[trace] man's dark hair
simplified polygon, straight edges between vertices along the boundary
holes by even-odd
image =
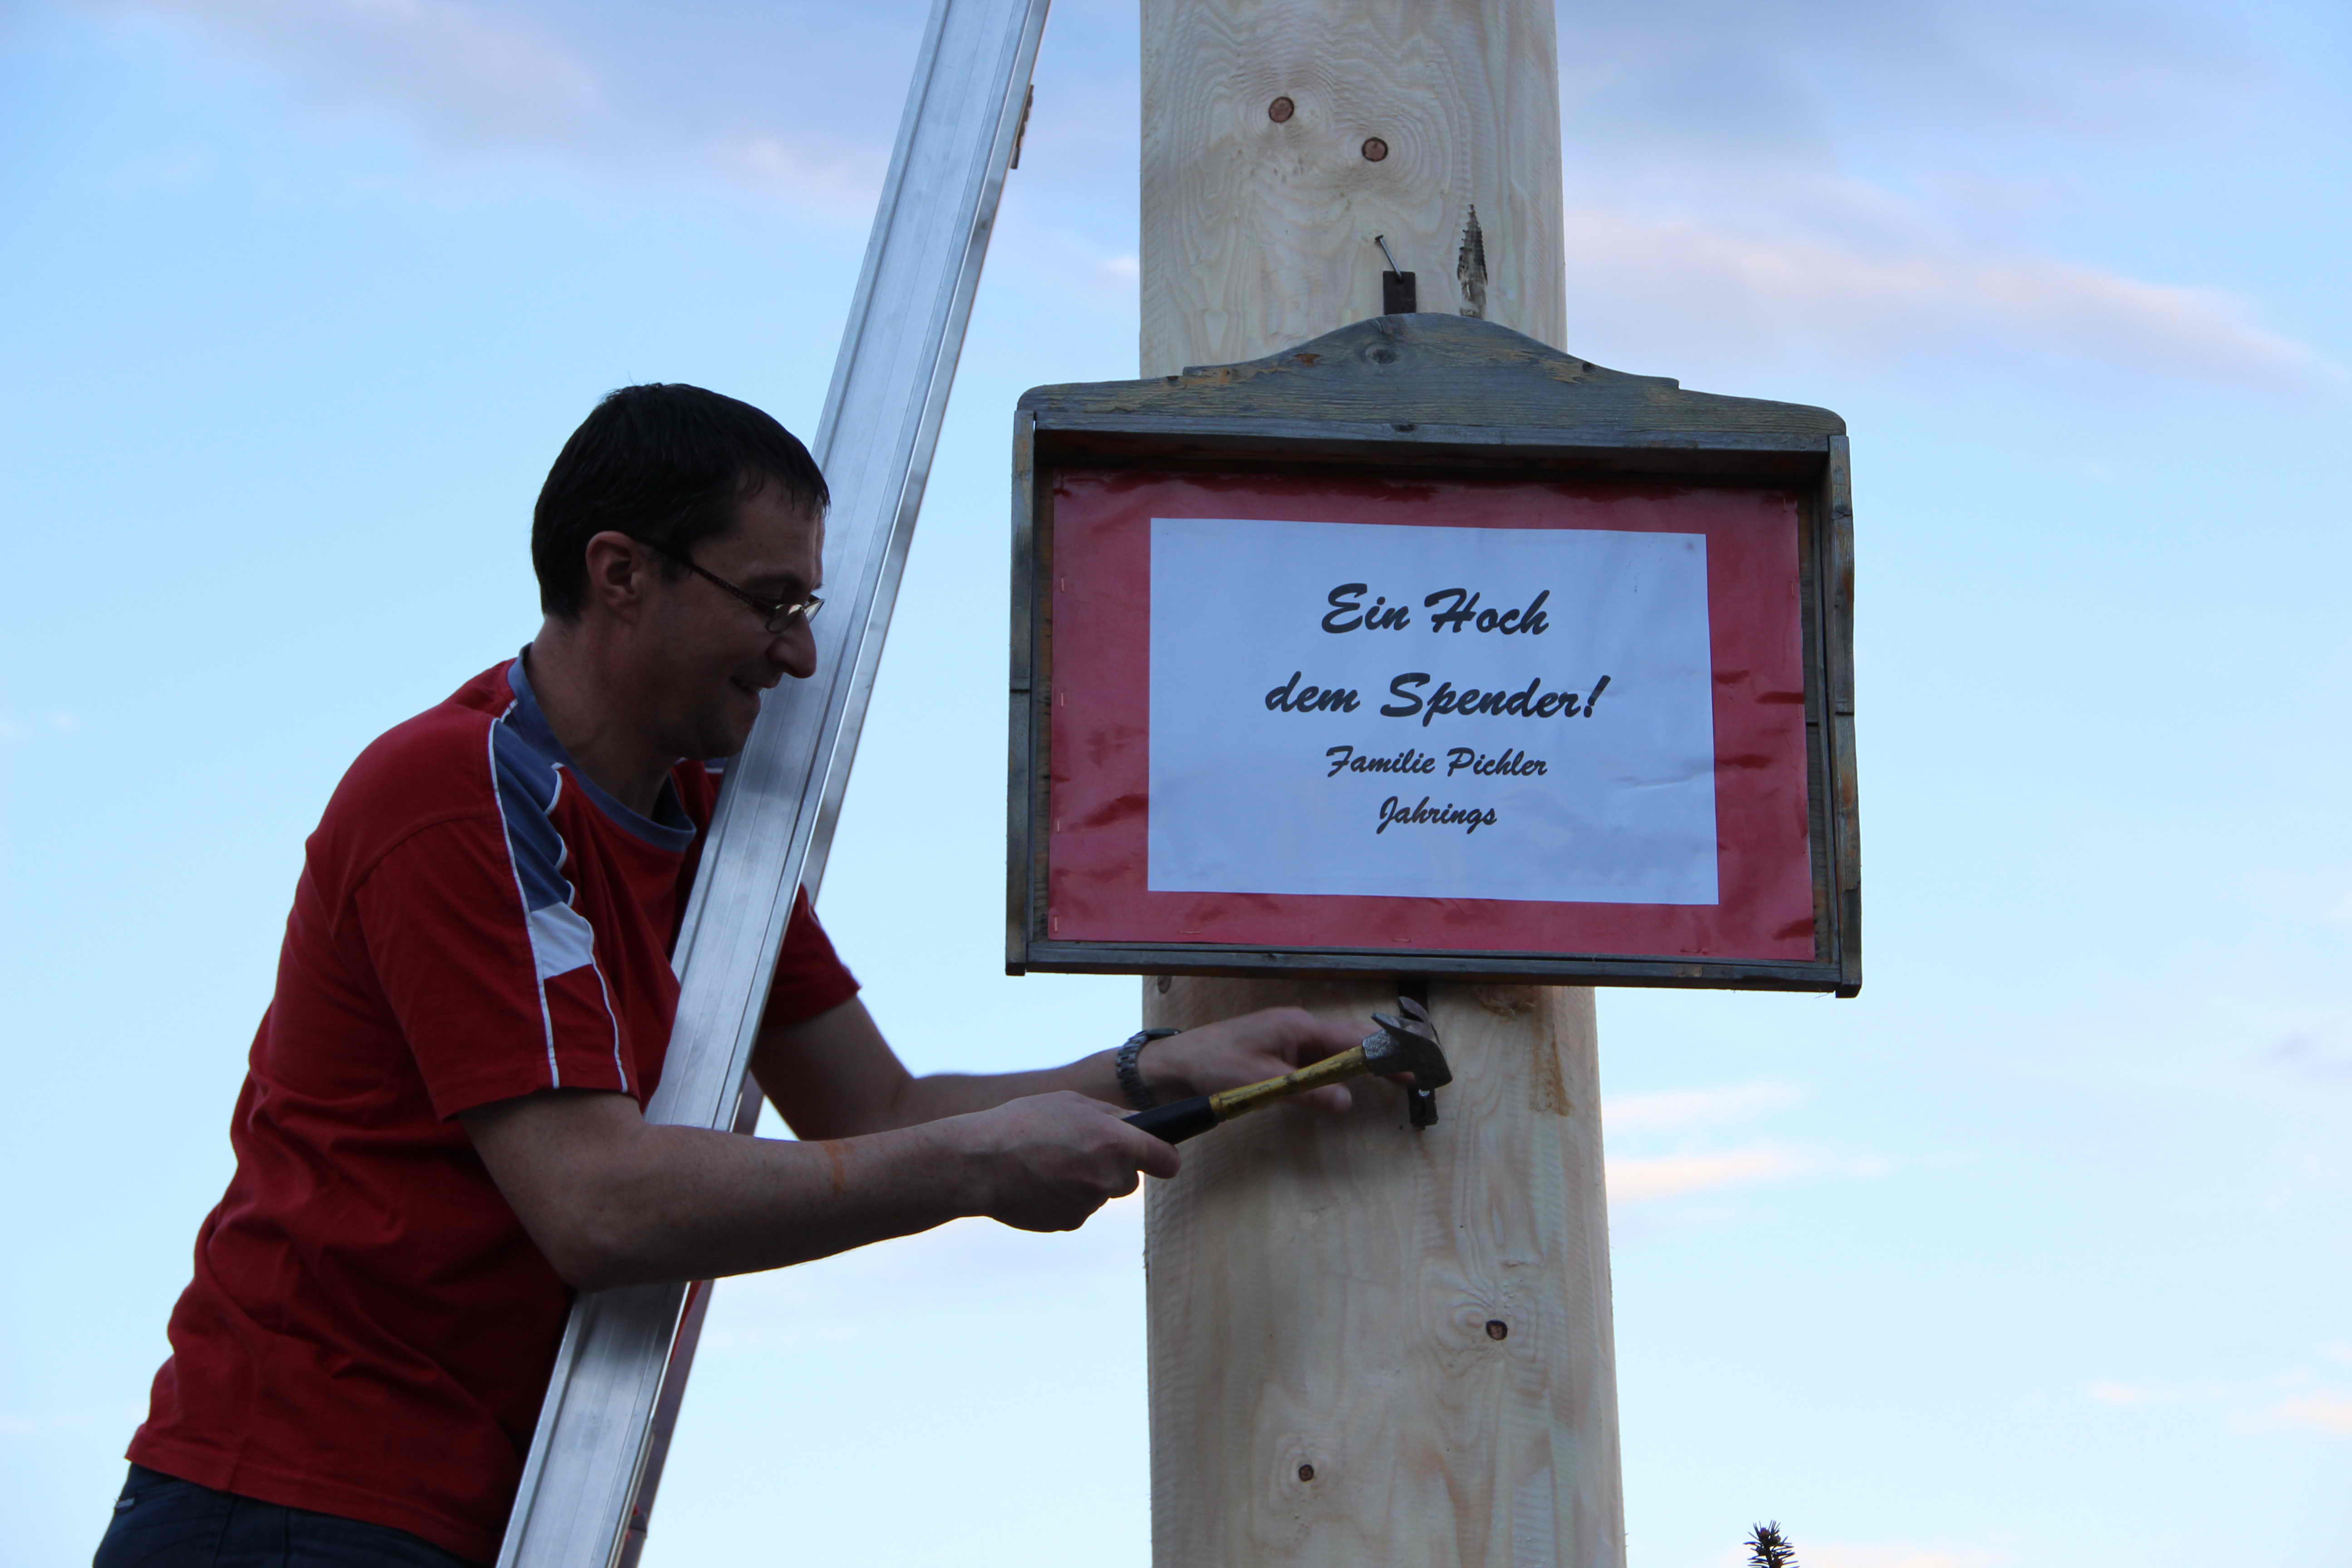
[[[650,383],[608,393],[568,439],[547,476],[535,508],[530,548],[544,612],[567,620],[578,617],[586,601],[585,543],[597,533],[612,530],[635,537],[666,556],[665,574],[675,577],[695,544],[731,531],[739,504],[772,484],[794,509],[822,513],[831,500],[824,477],[803,444],[769,415],[747,404],[693,385]]]

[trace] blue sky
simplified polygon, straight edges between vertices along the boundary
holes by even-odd
[[[2196,1560],[2320,1568],[2352,1558],[2352,811],[2347,811],[2347,244],[2352,21],[2339,5],[1673,0],[1561,12],[1571,349],[1611,366],[1838,409],[1854,432],[1868,986],[1859,1001],[1609,992],[1601,999],[1631,1560],[1643,1568],[1714,1568],[1753,1519],[1779,1517],[1812,1568],[2105,1568]],[[0,626],[0,982],[15,1102],[0,1279],[0,1563],[70,1563],[95,1544],[198,1222],[227,1175],[226,1125],[308,828],[356,750],[529,637],[528,508],[556,447],[603,390],[639,379],[703,382],[813,429],[922,16],[912,5],[268,0],[15,1],[0,25],[0,500],[17,587]],[[893,1564],[1148,1561],[1139,1218],[1130,1202],[1070,1238],[1024,1237],[978,1224],[721,1289],[646,1562],[675,1564],[760,1554]],[[1101,1047],[1134,1026],[1132,982],[1000,976],[1006,437],[1025,386],[1135,371],[1137,27],[1131,5],[1061,0],[1046,36],[1024,167],[1013,175],[821,907],[887,1031],[919,1067],[1009,1068]]]

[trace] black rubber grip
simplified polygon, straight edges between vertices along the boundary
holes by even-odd
[[[1181,1142],[1218,1124],[1208,1096],[1197,1096],[1180,1101],[1157,1107],[1130,1115],[1125,1120],[1130,1124],[1171,1144]]]

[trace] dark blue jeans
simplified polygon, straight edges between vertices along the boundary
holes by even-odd
[[[411,1533],[394,1528],[250,1500],[175,1479],[133,1464],[92,1568],[474,1568],[466,1561]]]

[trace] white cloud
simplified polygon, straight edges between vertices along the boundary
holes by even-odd
[[[1611,1098],[1603,1107],[1604,1126],[1609,1132],[1681,1129],[1740,1121],[1800,1103],[1804,1094],[1795,1086],[1770,1081],[1699,1089],[1654,1092]]]
[[[1619,208],[1588,206],[1571,211],[1568,222],[1571,299],[1585,301],[1583,315],[1630,308],[1642,313],[1643,329],[1669,321],[1675,330],[1761,347],[1801,342],[1884,359],[1983,346],[2086,359],[2168,376],[2298,392],[2340,383],[2345,373],[2311,348],[2263,326],[2249,303],[2225,291],[2158,283],[2043,257],[1976,249],[1958,242],[1884,233],[1866,242],[1846,233],[1775,234],[1680,217],[1654,217]]]
[[[85,0],[101,10],[182,18],[264,60],[330,115],[362,108],[388,115],[443,147],[529,146],[556,150],[605,178],[650,178],[670,185],[683,174],[716,173],[741,188],[834,218],[867,218],[887,172],[901,79],[893,73],[888,96],[875,98],[871,58],[891,26],[875,19],[825,22],[821,47],[843,56],[842,64],[779,94],[774,79],[744,63],[776,46],[772,16],[744,24],[755,31],[733,44],[711,18],[603,17],[571,10],[562,35],[498,6],[459,0]],[[187,177],[174,164],[133,172],[141,178]]]
[[[68,710],[56,710],[37,715],[16,716],[0,712],[0,745],[22,744],[48,735],[76,734],[83,726],[79,715]]]
[[[1874,1159],[1837,1156],[1815,1150],[1771,1144],[1759,1144],[1734,1150],[1648,1157],[1610,1158],[1607,1163],[1607,1186],[1612,1202],[1641,1202],[1801,1177],[1835,1176],[1865,1177],[1885,1174],[1885,1163]]]
[[[2088,1397],[2096,1403],[2123,1407],[2138,1406],[2170,1400],[2174,1395],[2171,1391],[2151,1384],[2105,1380],[2089,1383],[2084,1389]]]
[[[872,212],[887,174],[888,151],[886,147],[848,144],[823,145],[761,134],[723,141],[711,147],[712,159],[721,170],[749,188],[841,216],[865,216]]]
[[[2225,1423],[2231,1430],[2250,1433],[2296,1427],[2335,1436],[2352,1437],[2352,1394],[2326,1369],[2303,1363],[2262,1377],[2198,1378],[2176,1382],[2102,1380],[2084,1384],[2083,1394],[2094,1402],[2123,1410],[2170,1404]],[[2320,1361],[2352,1367],[2352,1343],[2327,1341],[2317,1347]]]
[[[183,16],[242,39],[331,107],[390,106],[410,112],[430,131],[464,140],[543,141],[569,136],[597,109],[604,95],[598,75],[579,55],[545,33],[460,0],[123,0],[120,7]]]
[[[2053,354],[2168,377],[2302,392],[2339,384],[2344,371],[2226,290],[2156,281],[2041,254],[2007,234],[2018,211],[2063,200],[2061,175],[2019,184],[1927,166],[1915,171],[1926,200],[1842,174],[1808,70],[1823,47],[1858,47],[1874,68],[1907,68],[1906,100],[1947,91],[1981,113],[1999,82],[2032,100],[2054,91],[2044,142],[2083,133],[2078,95],[2198,73],[2247,86],[2214,38],[2171,37],[2143,25],[2128,44],[2100,32],[2099,62],[2131,55],[2137,65],[2095,91],[2082,38],[2015,15],[1972,47],[1954,43],[1940,7],[1874,7],[1873,29],[1779,11],[1738,21],[1713,10],[1701,28],[1644,13],[1585,38],[1587,89],[1626,93],[1606,164],[1572,171],[1568,246],[1577,349],[1618,359],[1617,344],[1639,345],[1636,370],[1693,355],[1806,353],[1880,361],[1990,350],[2013,362]],[[386,108],[443,142],[561,143],[604,173],[675,169],[681,158],[829,216],[864,216],[882,179],[917,7],[734,16],[563,11],[563,35],[481,0],[87,0],[110,9],[181,16],[244,43],[326,105]],[[813,52],[834,63],[783,92],[751,61],[780,47]],[[1131,61],[1096,61],[1089,81],[1124,103]],[[1724,26],[1760,28],[1739,52],[1748,64],[1729,72],[1717,33]],[[1112,255],[1096,266],[1107,289],[1132,289],[1134,258]],[[1940,41],[1925,55],[1895,40],[1924,34]]]
[[[1772,1181],[1795,1173],[1802,1165],[1790,1152],[1769,1146],[1720,1152],[1640,1158],[1612,1158],[1607,1161],[1607,1190],[1613,1202],[1639,1202]]]
[[[1629,1153],[1621,1149],[1608,1159],[1608,1190],[1613,1203],[1631,1204],[1804,1177],[1883,1174],[1885,1163],[1799,1145],[1758,1142],[1726,1149],[1673,1147],[1658,1152]],[[1762,1081],[1692,1089],[1660,1091],[1613,1097],[1603,1105],[1603,1124],[1610,1141],[1657,1146],[1662,1135],[1681,1135],[1754,1120],[1801,1103],[1806,1095],[1801,1087],[1782,1082]]]
[[[1824,1541],[1803,1545],[1799,1554],[1806,1568],[1992,1568],[2005,1556],[1986,1550],[1902,1542],[1850,1542]]]
[[[2289,1399],[2274,1405],[2267,1413],[2270,1419],[2279,1424],[2305,1427],[2337,1436],[2352,1436],[2352,1395],[2332,1395],[2321,1394]]]

